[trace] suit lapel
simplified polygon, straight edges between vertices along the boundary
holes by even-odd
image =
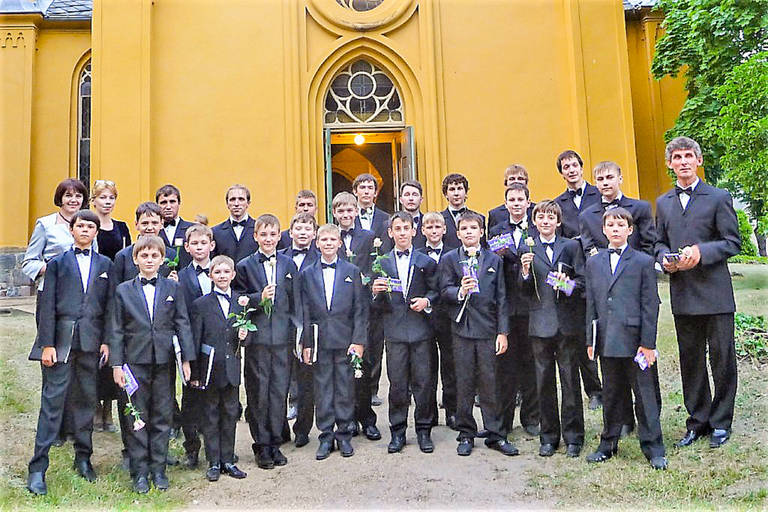
[[[140,277],[138,276],[133,279],[133,285],[138,294],[138,299],[143,306],[144,311],[151,326],[153,319],[153,315],[150,315],[149,308],[143,288],[140,282]],[[156,287],[155,294],[155,304],[157,301],[157,297],[158,295]]]
[[[86,290],[84,290],[85,295],[90,290],[94,280],[100,273],[100,269],[96,269],[97,261],[95,257],[95,252],[92,248],[90,255],[89,275],[87,281],[87,285]]]
[[[553,248],[552,266],[555,267],[560,257],[564,247],[564,244],[561,236],[557,236],[555,240],[555,244]]]
[[[74,271],[73,275],[77,277],[77,281],[80,285],[78,289],[81,295],[85,293],[82,286],[82,282],[79,265],[73,249],[67,251],[65,258],[70,261],[67,263],[71,266]]]
[[[609,289],[610,290],[618,278],[624,270],[626,266],[628,261],[633,257],[633,251],[628,244],[626,248],[620,257],[616,267],[615,272],[613,272],[612,279],[610,284]],[[610,255],[608,255],[609,262],[608,263],[608,268],[610,272]]]
[[[322,267],[319,260],[310,274],[317,290],[327,311],[331,311],[328,307],[328,302],[326,298],[325,291],[325,287]],[[338,261],[342,260],[338,257],[337,262],[338,267]]]
[[[543,263],[548,269],[552,269],[552,264],[549,259],[546,253],[544,246],[540,243],[536,243],[533,247],[533,252],[536,258],[543,262]]]

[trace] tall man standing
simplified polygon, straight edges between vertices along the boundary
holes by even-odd
[[[255,220],[247,213],[251,202],[251,195],[249,189],[245,186],[238,183],[229,187],[226,193],[226,206],[230,213],[230,217],[212,228],[215,244],[214,255],[225,255],[231,258],[236,264],[240,261],[256,252],[259,246],[254,237],[254,230]]]
[[[701,437],[710,434],[710,447],[722,446],[730,437],[737,383],[737,371],[734,342],[734,321],[735,303],[727,259],[739,253],[741,245],[737,219],[729,192],[701,182],[695,171],[703,162],[701,148],[697,142],[687,137],[677,137],[667,144],[665,154],[666,165],[676,174],[676,187],[656,199],[658,238],[656,249],[656,259],[670,275],[670,296],[680,354],[680,364],[684,401],[689,416],[686,423],[687,433],[677,444],[678,448],[688,446]],[[714,384],[714,397],[710,389],[706,358],[709,351]]]

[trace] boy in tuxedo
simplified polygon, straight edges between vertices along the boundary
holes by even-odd
[[[334,448],[334,438],[344,458],[351,456],[355,453],[351,443],[352,432],[351,428],[354,421],[354,373],[350,363],[351,352],[362,358],[367,341],[369,299],[358,267],[338,257],[338,252],[342,243],[339,227],[327,224],[318,228],[317,245],[321,253],[321,258],[301,273],[301,294],[303,301],[303,361],[313,367],[317,425],[320,432],[320,444],[316,454],[316,460],[327,459]]]
[[[175,186],[171,184],[166,184],[157,190],[155,196],[155,201],[161,208],[163,227],[159,234],[167,247],[174,247],[179,253],[179,268],[186,266],[192,261],[190,255],[183,250],[183,245],[185,238],[185,231],[194,224],[179,217],[179,210],[181,202],[181,197],[179,189]]]
[[[461,246],[461,243],[457,235],[458,224],[458,220],[461,215],[466,212],[477,213],[467,209],[466,202],[469,189],[469,184],[467,178],[461,174],[455,173],[450,173],[442,180],[442,192],[448,203],[447,208],[441,212],[445,220],[446,232],[443,238],[443,242],[446,250],[451,250]],[[485,225],[485,218],[478,213],[482,222],[482,233],[481,244],[485,244],[485,237],[484,233]]]
[[[522,164],[512,164],[505,169],[504,176],[504,186],[506,191],[512,184],[521,184],[528,188],[529,176],[527,170]],[[509,215],[506,202],[488,211],[488,227],[489,237],[493,226],[508,219]],[[528,224],[532,225],[532,221],[531,216],[533,205],[529,203],[529,208],[527,212],[527,218]]]
[[[411,392],[415,402],[414,419],[419,447],[423,453],[431,453],[435,449],[431,437],[431,430],[435,421],[433,407],[434,393],[431,389],[432,360],[431,347],[433,333],[428,316],[439,295],[438,286],[437,264],[429,257],[414,250],[412,245],[415,229],[411,215],[403,211],[391,216],[388,231],[396,246],[380,264],[388,277],[378,277],[373,281],[374,307],[380,309],[384,335],[387,341],[387,375],[390,383],[389,394],[389,418],[392,437],[388,447],[388,453],[399,453],[406,443],[405,433],[407,424]],[[399,285],[393,287],[391,278],[398,279]]]
[[[500,413],[504,430],[508,432],[512,431],[514,418],[516,397],[519,390],[522,397],[520,408],[520,421],[525,431],[530,435],[535,436],[539,435],[539,406],[535,375],[535,368],[530,340],[528,336],[528,297],[519,287],[520,257],[528,249],[524,241],[530,236],[535,237],[539,233],[528,217],[529,205],[529,190],[524,184],[514,182],[505,190],[505,206],[506,218],[500,220],[490,229],[489,240],[505,234],[511,234],[512,245],[497,252],[503,258],[506,289],[509,304],[510,326],[508,339],[509,350],[497,358],[497,389],[499,396]]]
[[[302,189],[297,194],[295,201],[295,215],[307,213],[314,218],[316,218],[317,208],[317,198],[314,192],[306,189]],[[280,250],[290,247],[293,242],[289,228],[281,232],[280,240],[277,247]]]
[[[452,322],[448,306],[441,302],[439,296],[433,305],[433,312],[428,316],[431,322],[434,337],[431,346],[432,358],[430,388],[434,421],[436,425],[438,419],[437,400],[438,371],[442,385],[442,405],[445,410],[445,424],[456,431],[456,380],[453,356],[451,326]],[[445,220],[440,212],[427,212],[423,217],[421,230],[426,241],[425,246],[417,250],[428,256],[439,265],[442,256],[448,252],[444,249],[442,240],[445,232]]]
[[[35,439],[34,456],[29,462],[27,488],[32,494],[43,495],[47,493],[45,474],[49,465],[48,453],[60,430],[65,408],[72,413],[74,431],[75,471],[91,483],[97,477],[91,463],[93,420],[94,410],[97,400],[98,371],[101,357],[104,362],[109,354],[109,347],[102,342],[106,307],[110,291],[109,276],[113,262],[93,250],[92,244],[100,225],[99,217],[89,210],[79,210],[70,221],[70,231],[74,239],[74,247],[48,262],[42,294],[37,337],[29,359],[41,361],[42,380],[41,403]]]
[[[235,275],[235,263],[229,256],[219,255],[210,260],[210,280],[213,285],[213,290],[195,299],[192,305],[192,329],[196,345],[199,349],[198,358],[199,363],[194,366],[193,380],[201,384],[200,401],[202,406],[201,417],[205,419],[201,423],[204,434],[206,456],[209,465],[206,476],[209,481],[217,481],[222,472],[236,479],[246,478],[247,474],[236,467],[234,451],[236,425],[239,415],[239,395],[241,356],[240,346],[248,334],[245,328],[233,328],[234,318],[229,318],[230,313],[238,313],[244,308],[248,308],[247,297],[233,293],[230,285]]]
[[[298,270],[292,258],[275,252],[280,233],[279,219],[272,214],[264,214],[255,219],[254,236],[259,245],[258,252],[241,261],[237,266],[234,288],[241,293],[247,294],[251,302],[260,306],[253,314],[253,322],[258,329],[246,345],[246,390],[248,405],[246,413],[251,433],[254,440],[253,449],[258,465],[261,469],[270,469],[287,464],[287,459],[279,448],[283,438],[282,433],[286,416],[286,405],[290,376],[290,353],[295,341],[295,329],[300,321],[300,307]]]
[[[226,206],[231,215],[228,219],[213,227],[213,237],[215,242],[214,255],[226,255],[237,263],[255,252],[259,248],[253,236],[254,220],[247,212],[251,202],[251,195],[249,190],[245,185],[235,184],[228,188],[226,194]]]
[[[578,353],[582,348],[584,314],[582,293],[584,286],[584,258],[579,242],[556,235],[556,231],[561,223],[561,209],[555,201],[544,200],[534,207],[534,223],[540,235],[525,241],[528,251],[520,255],[520,285],[529,298],[530,303],[528,331],[534,356],[536,377],[540,408],[540,456],[547,457],[554,454],[560,442],[561,434],[567,446],[566,456],[578,457],[582,449],[584,437],[584,423],[578,371]],[[576,283],[571,296],[546,284],[547,277],[551,272],[559,279],[569,278]],[[562,397],[561,419],[558,419],[558,401],[556,385],[555,363],[559,372]]]
[[[423,199],[423,189],[421,183],[415,180],[407,180],[400,185],[399,196],[399,201],[403,210],[409,213],[413,219],[414,228],[416,232],[413,238],[413,247],[416,249],[426,246],[426,238],[421,229],[423,217],[420,209]]]
[[[496,357],[507,350],[508,316],[502,261],[497,255],[480,247],[484,218],[475,212],[464,212],[458,219],[457,229],[462,245],[444,256],[439,268],[440,276],[441,299],[451,306],[454,360],[457,382],[457,421],[459,432],[458,456],[467,456],[471,454],[477,432],[477,426],[473,416],[475,390],[479,391],[480,405],[485,427],[488,431],[485,445],[508,456],[519,454],[517,448],[506,440],[507,433],[503,432],[498,410],[496,388]]]
[[[608,250],[601,250],[586,262],[587,329],[587,352],[591,360],[600,355],[603,383],[603,431],[598,449],[586,458],[587,462],[597,463],[606,461],[616,453],[622,427],[626,420],[626,410],[632,406],[631,393],[635,395],[635,406],[637,413],[638,433],[641,449],[654,469],[666,469],[667,465],[660,421],[660,407],[657,400],[658,382],[650,368],[656,361],[656,338],[659,303],[653,257],[631,247],[627,242],[633,231],[633,218],[629,211],[621,207],[606,210],[603,216],[603,231],[609,242]],[[641,367],[637,357],[642,357],[647,366]]]
[[[293,426],[296,447],[302,447],[309,443],[308,435],[314,419],[314,407],[312,372],[310,367],[294,357],[292,363],[290,396],[289,405],[295,402],[296,414],[296,420]],[[310,266],[319,259],[320,253],[314,244],[317,228],[317,223],[314,216],[309,213],[297,213],[291,221],[290,230],[291,245],[278,252],[291,258],[297,266],[299,273]]]
[[[134,491],[141,494],[149,492],[149,478],[158,490],[168,490],[169,482],[165,472],[173,408],[173,386],[170,369],[180,358],[184,381],[189,383],[191,362],[196,356],[184,295],[177,282],[157,275],[166,249],[163,240],[156,236],[141,236],[133,246],[134,260],[139,270],[139,276],[117,286],[114,298],[113,318],[110,323],[110,362],[116,384],[122,389],[127,385],[122,365],[128,364],[138,384],[138,390],[132,395],[132,402],[146,426],[142,427],[135,425],[128,433],[128,451]],[[174,354],[176,349],[174,337],[178,340],[179,355]]]

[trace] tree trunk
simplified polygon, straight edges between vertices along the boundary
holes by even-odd
[[[758,233],[755,230],[756,243],[757,241],[758,254],[763,257],[767,257],[766,250],[766,236]]]

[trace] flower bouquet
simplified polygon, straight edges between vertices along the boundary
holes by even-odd
[[[475,247],[471,247],[467,249],[467,259],[460,262],[462,266],[463,277],[471,277],[477,280],[478,276],[477,274],[479,265],[478,260],[478,249]],[[460,322],[469,301],[471,294],[479,292],[479,289],[476,284],[473,289],[469,291],[464,299],[462,306],[456,318],[456,323]]]
[[[362,365],[364,360],[353,350],[355,349],[350,348],[348,354],[350,357],[350,365],[354,371],[354,377],[357,379],[361,378],[363,374]]]

